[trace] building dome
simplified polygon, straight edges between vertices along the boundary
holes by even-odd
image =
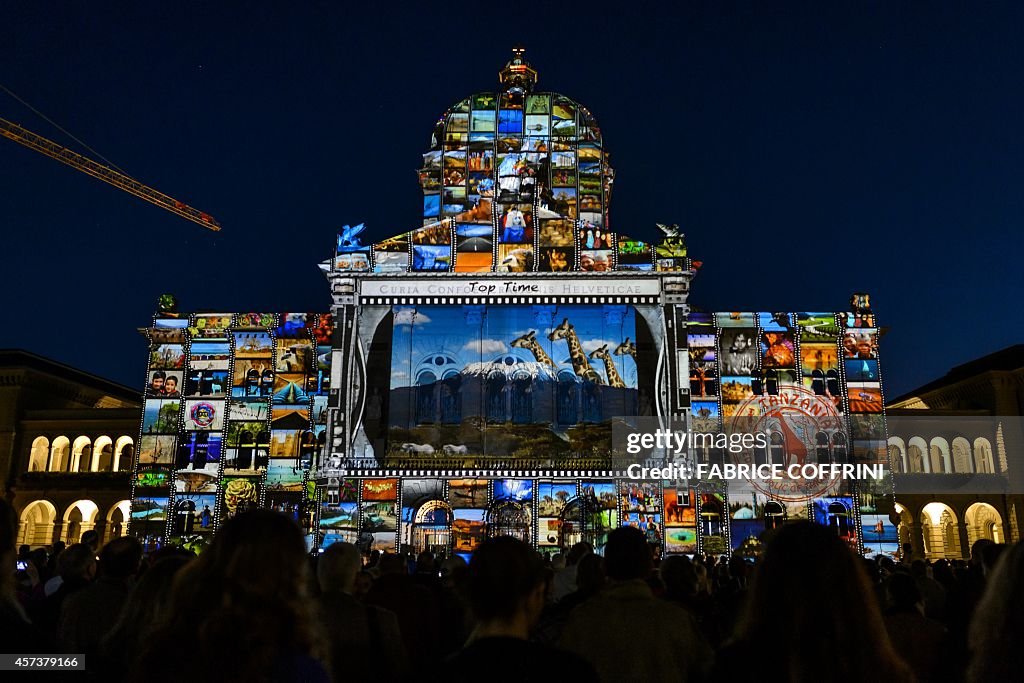
[[[492,253],[511,270],[522,262],[515,257],[507,258],[518,248],[538,248],[543,257],[545,248],[567,250],[555,255],[550,270],[557,270],[564,261],[566,270],[574,269],[576,242],[582,237],[580,248],[597,251],[615,249],[614,239],[608,231],[608,205],[613,177],[596,120],[586,108],[574,100],[558,93],[533,91],[538,73],[523,58],[523,49],[517,48],[512,59],[500,73],[500,90],[477,93],[452,105],[436,125],[429,150],[424,156],[419,180],[424,193],[423,225],[437,225],[438,234],[455,228],[455,271],[490,270]]]
[[[499,73],[499,89],[477,93],[455,103],[436,122],[428,151],[418,172],[423,199],[420,227],[368,246],[342,241],[332,269],[397,273],[409,272],[518,273],[540,272],[687,271],[685,240],[676,226],[660,226],[667,239],[657,246],[611,231],[609,208],[614,176],[598,123],[587,108],[563,94],[535,90],[539,74],[524,58],[524,50],[516,47],[512,58]],[[372,252],[372,258],[353,259],[352,253]]]

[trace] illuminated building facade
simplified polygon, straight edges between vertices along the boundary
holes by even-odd
[[[1024,503],[1024,473],[1018,464],[1024,441],[1020,418],[1024,410],[1024,345],[1014,346],[955,367],[944,376],[888,403],[888,449],[893,468],[896,499],[894,518],[901,542],[912,557],[961,559],[969,557],[973,544],[983,538],[999,543],[1018,542]]]
[[[610,529],[626,524],[639,527],[660,553],[754,553],[765,530],[792,519],[817,519],[857,546],[862,525],[891,512],[891,483],[829,482],[813,495],[796,496],[755,482],[633,481],[612,457],[612,432],[635,418],[659,418],[702,431],[726,430],[737,418],[752,418],[773,435],[769,447],[742,455],[754,463],[886,463],[886,434],[877,355],[877,331],[867,295],[855,295],[850,313],[703,313],[691,311],[687,301],[696,267],[676,226],[661,226],[657,245],[612,230],[608,211],[614,177],[599,127],[585,107],[565,96],[535,90],[537,74],[518,51],[500,75],[501,90],[461,99],[438,121],[419,176],[424,195],[422,225],[373,245],[362,242],[363,226],[344,227],[334,257],[321,265],[331,286],[333,310],[319,314],[178,314],[169,300],[147,331],[151,344],[150,373],[176,374],[185,388],[178,397],[154,392],[147,398],[133,499],[133,531],[151,538],[204,536],[237,510],[256,504],[289,511],[305,525],[311,548],[346,539],[374,549],[468,553],[487,535],[515,535],[550,553],[585,539],[600,550]],[[694,462],[727,462],[734,455],[710,447],[686,454]]]
[[[35,354],[19,350],[1,350],[0,357],[0,466],[5,474],[5,497],[11,502],[19,518],[18,543],[40,548],[59,541],[77,543],[84,531],[95,530],[102,542],[126,533],[130,504],[129,495],[140,402],[137,391]]]

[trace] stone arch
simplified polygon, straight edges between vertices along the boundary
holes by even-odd
[[[49,500],[41,499],[29,503],[23,510],[20,517],[18,544],[27,544],[31,546],[41,546],[48,545],[53,542],[53,532],[56,520],[56,508]]]
[[[905,473],[909,472],[907,456],[907,447],[902,438],[893,436],[888,438],[888,454],[891,467],[895,473]]]
[[[94,501],[83,499],[75,502],[68,506],[63,516],[63,523],[62,540],[69,545],[79,542],[83,533],[94,528],[98,514],[98,507]]]
[[[124,435],[119,438],[115,445],[113,462],[111,471],[115,472],[119,471],[132,469],[134,465],[134,442],[131,436]]]
[[[935,437],[931,439],[929,446],[929,462],[932,473],[952,473],[949,444],[945,438],[941,437]]]
[[[48,438],[44,436],[39,436],[34,439],[32,443],[28,468],[28,472],[42,472],[46,470],[50,446]]]
[[[131,504],[129,500],[122,500],[110,508],[106,516],[106,537],[104,542],[112,540],[125,535],[130,518]]]
[[[959,559],[963,557],[960,545],[959,528],[956,515],[950,506],[940,502],[935,501],[927,504],[921,510],[921,522],[926,558],[931,559],[949,558],[954,559]]]
[[[71,447],[69,438],[62,435],[54,439],[50,448],[50,457],[47,469],[50,472],[61,472],[66,471],[68,467]]]
[[[67,471],[72,472],[88,471],[91,464],[92,447],[92,443],[88,436],[81,435],[73,442],[70,464]]]
[[[113,447],[113,440],[108,436],[104,435],[97,438],[93,444],[93,454],[90,471],[95,472],[103,472],[112,471],[112,467],[114,454]]]
[[[976,540],[987,539],[997,543],[1006,543],[1001,516],[994,506],[981,502],[977,502],[968,507],[964,514],[968,536],[968,543],[972,548]]]
[[[974,443],[974,451],[975,471],[978,473],[995,473],[992,447],[990,442],[985,437],[977,437]]]
[[[911,473],[929,473],[931,470],[928,455],[928,446],[923,438],[915,436],[908,441],[907,448],[909,471]]]
[[[952,457],[953,471],[957,473],[972,473],[974,469],[970,442],[962,436],[954,439],[952,443]]]

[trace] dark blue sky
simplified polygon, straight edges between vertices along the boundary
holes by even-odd
[[[707,310],[843,310],[852,291],[869,291],[887,334],[881,348],[887,396],[893,397],[975,357],[1022,340],[1021,218],[1024,213],[1024,54],[1024,4],[994,3],[909,8],[892,3],[683,3],[661,9],[629,3],[611,15],[599,5],[409,3],[377,11],[351,3],[187,3],[70,3],[18,1],[6,4],[0,31],[0,81],[142,181],[217,217],[225,231],[209,232],[8,141],[0,140],[0,226],[5,254],[0,345],[26,348],[133,386],[143,386],[146,354],[135,328],[147,324],[160,292],[175,292],[186,310],[326,310],[331,300],[316,263],[330,254],[337,227],[365,221],[374,240],[417,226],[422,201],[415,172],[436,119],[458,98],[496,86],[496,74],[518,42],[540,74],[539,89],[561,91],[585,104],[599,120],[617,177],[610,210],[614,230],[653,240],[656,222],[679,223],[687,234],[692,256],[705,262],[690,299]],[[2,92],[0,115],[59,141],[73,143]]]

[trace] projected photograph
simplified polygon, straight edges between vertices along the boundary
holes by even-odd
[[[204,432],[190,432],[183,435],[179,443],[174,467],[179,470],[203,471],[216,478],[222,449],[222,441],[220,433]]]
[[[457,509],[453,511],[452,534],[453,549],[458,553],[472,553],[486,537],[486,525],[485,520],[486,509]]]
[[[844,360],[847,382],[879,382],[878,360]]]
[[[544,272],[564,272],[572,270],[574,263],[574,256],[572,248],[541,247],[539,251],[539,259],[538,270]]]
[[[480,508],[486,506],[488,502],[488,494],[489,481],[482,479],[459,479],[449,481],[449,501],[452,508]]]
[[[374,272],[383,273],[391,273],[406,272],[409,267],[409,254],[405,252],[388,252],[376,251],[374,254]]]
[[[321,512],[319,524],[321,529],[338,529],[353,528],[357,526],[359,513],[358,508],[358,504],[353,502],[340,502],[338,503],[326,503],[321,506]]]
[[[619,483],[622,511],[627,512],[661,512],[661,485],[656,483],[633,481],[624,481]]]
[[[760,341],[761,367],[766,369],[773,368],[793,368],[795,363],[795,348],[792,334],[788,332],[762,332]]]
[[[861,516],[861,524],[865,555],[869,557],[880,554],[895,557],[899,554],[899,540],[898,529],[886,515],[867,514]]]
[[[542,517],[556,517],[561,515],[566,503],[576,496],[576,482],[540,482],[538,486],[537,501],[537,514]]]
[[[162,371],[164,370],[158,370],[151,373],[149,383],[146,390],[146,398],[180,398],[183,381],[183,372],[174,370]]]
[[[606,250],[584,250],[580,252],[580,270],[584,272],[606,272],[614,270],[614,256],[612,250],[608,249]]]
[[[528,245],[506,244],[501,244],[498,249],[496,272],[515,273],[532,272],[534,269],[534,250],[532,246]]]
[[[854,331],[847,331],[844,335],[842,341],[844,354],[844,358],[849,359],[853,359],[864,360],[877,358],[877,332],[874,330],[858,330]]]
[[[155,498],[151,497],[137,497],[132,501],[131,514],[132,522],[162,522],[166,521],[166,510],[168,503],[168,498],[164,497]]]
[[[152,434],[174,434],[178,432],[181,403],[179,400],[153,399],[146,399],[144,407],[142,430],[143,435]]]
[[[181,369],[184,365],[184,347],[180,344],[161,344],[156,346],[151,350],[150,357],[150,369]]]
[[[838,348],[834,342],[830,344],[824,343],[801,343],[801,352],[802,370],[805,375],[810,374],[815,371],[825,372],[838,369]]]
[[[216,398],[222,398],[227,395],[228,387],[228,378],[229,372],[225,370],[193,370],[189,371],[185,384],[185,396],[198,396]]]
[[[166,464],[173,463],[175,458],[177,437],[173,436],[152,436],[144,435],[140,441],[139,454],[139,465]]]
[[[834,342],[840,336],[840,329],[837,324],[833,313],[796,313],[796,320],[801,336],[801,343],[814,342]]]
[[[420,245],[418,244],[413,246],[412,270],[417,271],[448,271],[451,261],[451,248],[448,246],[440,246]]]
[[[637,414],[639,372],[631,355],[617,351],[628,340],[637,338],[636,316],[633,307],[569,305],[552,309],[545,320],[537,317],[532,306],[490,306],[482,316],[478,308],[455,306],[394,307],[389,406],[389,454],[396,455],[434,454],[531,456],[597,449],[610,438],[610,424],[613,417]]]
[[[533,497],[533,481],[520,479],[502,479],[494,481],[493,488],[494,493],[493,500],[500,500],[507,499],[521,502],[526,501],[532,501]]]
[[[224,477],[221,481],[219,486],[222,503],[221,513],[228,519],[238,513],[257,506],[259,502],[260,477]]]
[[[266,486],[269,491],[299,491],[303,490],[304,469],[296,465],[294,460],[290,459],[279,460],[271,458],[267,469]]]
[[[721,356],[720,361],[720,370],[722,375],[739,376],[748,375],[758,367],[758,344],[755,329],[731,328],[721,330],[720,343]]]
[[[539,244],[543,247],[545,246],[558,247],[572,247],[574,242],[574,233],[572,221],[561,219],[545,219],[540,222]]]
[[[185,402],[184,420],[185,430],[221,431],[224,425],[224,409],[225,403],[222,399],[218,401],[196,400],[189,400]]]
[[[883,405],[880,385],[876,383],[860,383],[850,382],[847,386],[848,390],[850,413],[879,413],[883,412]]]
[[[691,554],[697,552],[697,528],[667,527],[664,532],[666,553],[686,553]]]
[[[393,502],[363,502],[361,513],[361,527],[362,531],[379,532],[385,531],[392,532],[397,531],[397,505]]]

